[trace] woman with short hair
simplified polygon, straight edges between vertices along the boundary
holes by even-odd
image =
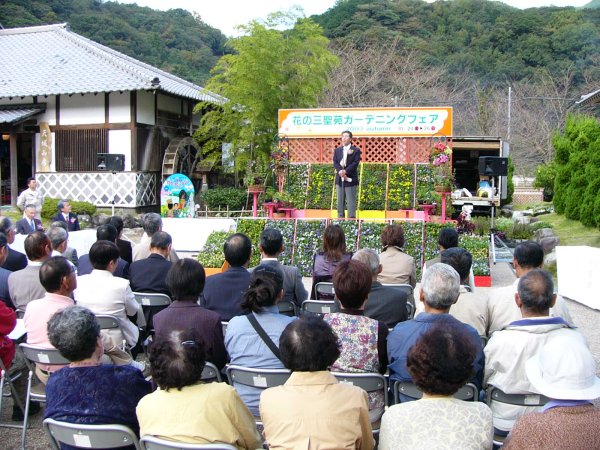
[[[382,283],[391,284],[409,284],[414,288],[416,285],[416,272],[414,258],[403,251],[404,243],[405,245],[404,231],[401,225],[397,224],[392,224],[385,227],[381,235],[382,251],[380,255],[380,262],[382,269],[378,276],[378,281]]]
[[[184,329],[158,335],[148,351],[153,380],[158,386],[157,390],[140,401],[136,411],[140,426],[141,436],[150,435],[179,442],[204,444],[211,443],[223,443],[233,445],[240,449],[253,449],[260,448],[262,444],[252,415],[233,388],[223,383],[205,383],[200,380],[205,363],[205,351],[200,333],[194,329]]]
[[[483,403],[462,401],[452,397],[466,383],[473,374],[476,349],[470,337],[462,327],[446,323],[440,323],[433,326],[419,338],[408,353],[407,362],[408,370],[416,386],[423,391],[422,399],[392,406],[383,415],[381,424],[379,450],[398,449],[470,449],[475,450],[492,448],[493,427],[491,409]]]

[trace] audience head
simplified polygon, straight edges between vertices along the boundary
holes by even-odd
[[[97,228],[96,235],[97,241],[103,240],[105,241],[116,242],[118,235],[117,229],[109,223],[100,226]]]
[[[68,235],[67,231],[63,228],[57,227],[53,227],[51,226],[48,230],[47,235],[51,243],[52,249],[62,252],[64,248],[60,249],[63,245],[66,249],[67,238],[68,240]]]
[[[75,290],[77,286],[76,281],[76,273],[70,262],[65,258],[61,256],[56,256],[50,258],[44,262],[40,268],[39,277],[41,284],[48,293],[55,293],[61,291],[69,294]]]
[[[252,273],[248,290],[244,294],[241,306],[245,309],[254,312],[261,312],[266,307],[275,305],[284,295],[283,284],[284,275],[281,269],[275,265],[266,263],[255,267]]]
[[[161,253],[167,254],[170,250],[172,244],[172,240],[171,236],[167,232],[159,231],[154,234],[151,239],[150,246],[151,251],[156,250],[161,251]]]
[[[550,398],[560,400],[592,400],[600,397],[600,380],[596,375],[596,362],[589,348],[578,337],[561,335],[550,338],[538,352],[526,362],[525,367],[527,376],[534,388],[543,395]]]
[[[113,241],[101,240],[97,240],[90,249],[89,254],[90,262],[94,269],[101,270],[109,270],[109,265],[116,262],[119,258],[119,249]]]
[[[152,378],[161,389],[168,391],[173,388],[180,390],[184,387],[193,385],[200,382],[205,363],[205,353],[204,344],[200,332],[194,328],[182,330],[174,330],[170,332],[157,335],[149,350],[149,357]]]
[[[461,283],[466,284],[468,281],[472,263],[472,255],[465,249],[458,247],[452,247],[441,252],[441,262],[449,265],[456,270],[459,275]]]
[[[474,362],[477,350],[468,333],[462,326],[453,323],[441,321],[422,334],[416,342],[410,349],[407,356],[407,368],[412,377],[414,383],[424,392],[428,394],[449,396],[453,394],[469,380],[474,370]]]
[[[8,244],[13,244],[15,237],[15,228],[13,223],[11,219],[7,217],[0,217],[0,232],[6,235]]]
[[[165,282],[173,300],[179,300],[177,301],[188,300],[197,301],[204,287],[206,277],[204,268],[199,262],[190,258],[182,258],[171,265],[166,277]]]
[[[333,224],[335,225],[330,225],[324,230],[323,239],[323,248],[326,259],[330,261],[339,261],[346,252],[346,243],[344,231],[339,225]]]
[[[30,220],[34,218],[36,213],[36,206],[32,204],[29,204],[25,206],[24,213],[28,220],[29,219]]]
[[[260,236],[260,247],[266,256],[274,257],[280,253],[283,249],[283,238],[281,233],[279,230],[272,228],[265,228],[262,232]]]
[[[373,279],[371,270],[363,263],[353,259],[347,261],[343,261],[339,263],[334,272],[332,280],[336,296],[342,305],[344,309],[358,309],[362,308],[369,294]]]
[[[97,350],[99,346],[102,348],[99,342],[100,332],[100,327],[93,312],[86,308],[78,306],[72,306],[55,313],[48,322],[47,328],[49,341],[60,353],[63,357],[73,362],[77,362],[90,358],[96,353],[102,353]]]
[[[438,239],[438,243],[442,248],[446,249],[456,247],[458,247],[458,234],[456,230],[457,229],[445,227],[447,228],[442,228],[439,232]]]
[[[382,248],[385,249],[392,246],[399,247],[403,247],[405,242],[403,227],[398,224],[392,224],[385,227],[382,233],[381,238]]]
[[[57,204],[57,210],[61,212],[67,214],[71,212],[71,206],[69,200],[65,199],[61,199]]]
[[[0,232],[0,267],[5,262],[8,255],[8,241],[7,237],[4,233]]]
[[[532,241],[525,241],[516,246],[513,256],[514,262],[522,269],[529,270],[527,269],[541,268],[543,264],[544,254],[543,249],[540,244]]]
[[[527,316],[545,316],[549,315],[549,309],[554,305],[556,298],[552,277],[548,272],[542,269],[532,269],[524,275],[520,277],[517,290],[517,305],[521,308],[522,314],[525,312]]]
[[[460,292],[460,278],[456,270],[447,264],[437,263],[428,268],[422,279],[421,296],[421,300],[430,308],[437,310],[445,311],[449,309],[451,305],[455,303],[459,296]]]
[[[252,251],[252,244],[248,236],[242,233],[235,233],[227,238],[223,248],[225,259],[231,267],[241,267],[248,263],[250,259]]]
[[[162,219],[158,213],[146,213],[142,218],[142,226],[146,234],[150,237],[155,233],[162,230]]]
[[[371,272],[373,279],[376,279],[381,270],[380,260],[378,254],[372,249],[365,248],[359,250],[353,255],[352,260],[356,260],[363,263],[368,267]]]
[[[35,231],[26,236],[24,243],[24,249],[28,259],[31,261],[42,261],[46,259],[50,256],[52,250],[50,241],[45,233],[41,231]]]
[[[66,222],[62,221],[55,221],[51,223],[50,228],[61,228],[68,232],[68,227]]]
[[[120,237],[124,227],[124,222],[122,218],[119,216],[111,216],[107,223],[112,225],[116,228],[118,237],[119,235]]]
[[[336,335],[328,324],[318,317],[303,317],[288,324],[281,335],[279,342],[279,347],[281,355],[281,360],[286,368],[293,372],[296,371],[305,372],[324,371],[334,364],[340,354],[341,345]]]

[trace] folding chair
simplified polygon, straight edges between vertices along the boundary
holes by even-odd
[[[203,370],[201,376],[201,380],[205,382],[211,382],[215,381],[218,382],[222,382],[222,378],[220,372],[216,366],[210,362],[206,362]]]
[[[158,438],[154,436],[147,435],[140,438],[140,445],[142,450],[216,450],[236,450],[237,447],[227,444],[193,444],[170,441]]]
[[[154,333],[154,328],[150,325],[152,321],[151,318],[160,311],[170,305],[172,302],[168,295],[160,293],[153,293],[133,292],[136,301],[139,303],[142,308],[147,327],[147,333]]]
[[[56,450],[60,450],[62,443],[77,447],[96,449],[104,449],[119,448],[133,445],[136,450],[141,449],[138,439],[132,430],[125,426],[116,424],[100,425],[75,424],[58,421],[48,418],[43,421],[43,428],[49,437],[53,447]]]
[[[368,393],[377,392],[382,392],[384,397],[384,410],[388,403],[388,386],[386,378],[382,375],[377,373],[357,373],[335,372],[330,373],[337,379],[339,383],[350,384],[359,387]],[[378,434],[381,420],[381,415],[376,420],[372,422],[372,429],[374,434]],[[381,414],[382,416],[384,411],[383,410]]]
[[[237,383],[248,386],[261,389],[265,389],[277,386],[282,385],[287,381],[291,374],[290,370],[284,369],[274,369],[252,368],[245,367],[234,365],[228,365],[226,369],[227,377],[230,385]],[[259,417],[254,416],[257,424],[263,424]]]
[[[332,301],[335,297],[335,290],[332,282],[318,282],[315,286],[315,300],[327,300]]]
[[[13,382],[22,376],[20,372],[10,377],[8,371],[0,358],[0,413],[1,415],[3,401],[5,397],[12,397],[15,404],[24,412],[25,408],[13,384]],[[6,422],[0,422],[0,427],[13,428],[23,428],[24,423],[19,425],[17,424]],[[5,392],[5,386],[8,386],[8,392]]]
[[[289,300],[282,300],[277,303],[277,304],[279,311],[279,313],[288,316],[293,317],[297,315],[297,308],[296,304]]]
[[[112,330],[119,330],[119,332],[122,337],[122,342],[121,349],[128,353],[132,356],[131,349],[127,343],[125,337],[125,333],[119,319],[112,315],[102,314],[100,315],[96,315],[96,318],[100,326],[101,330],[105,330],[110,332]],[[113,337],[114,337],[114,333],[108,333]],[[115,341],[119,341],[116,338]]]
[[[228,321],[221,321],[222,327],[222,332],[223,336],[225,336],[228,325]]]
[[[422,399],[423,393],[413,382],[395,381],[393,387],[394,403],[396,404],[401,403],[400,394],[413,400]],[[472,383],[468,383],[461,387],[453,396],[454,398],[465,401],[477,402],[479,398],[478,388]]]
[[[22,439],[22,448],[25,449],[26,437],[26,432],[28,424],[28,418],[30,401],[33,400],[44,403],[46,402],[45,384],[39,382],[36,386],[32,386],[33,379],[35,372],[35,363],[63,365],[69,364],[69,361],[61,355],[57,349],[53,349],[39,347],[24,343],[19,346],[25,357],[27,366],[29,370],[25,403],[23,428]]]
[[[317,315],[322,316],[329,313],[339,311],[335,301],[315,300],[305,300],[302,304],[302,313],[308,315]]]

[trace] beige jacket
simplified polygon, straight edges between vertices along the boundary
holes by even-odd
[[[488,313],[488,299],[486,294],[481,289],[476,293],[471,293],[463,286],[461,286],[459,298],[456,303],[451,306],[449,313],[458,320],[474,327],[480,336],[487,336],[488,322],[489,322]]]

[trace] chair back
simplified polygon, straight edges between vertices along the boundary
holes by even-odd
[[[223,336],[225,336],[228,325],[228,321],[221,321],[222,328],[222,332]]]
[[[169,296],[165,294],[159,293],[151,293],[133,292],[135,299],[142,307],[147,306],[153,306],[158,307],[165,306],[165,307],[171,304],[171,300]]]
[[[251,368],[234,365],[228,365],[226,371],[229,384],[237,383],[252,387],[264,389],[282,385],[287,381],[291,374],[290,370],[284,369],[275,369]]]
[[[334,301],[318,300],[305,300],[302,304],[302,313],[310,315],[310,314],[323,316],[324,315],[338,310],[337,306]]]
[[[110,333],[117,343],[121,340],[121,349],[131,354],[131,350],[127,344],[125,337],[125,332],[122,327],[121,323],[118,318],[112,315],[104,314],[96,315],[96,318],[100,326],[101,330],[114,331],[118,330],[120,338],[116,338],[116,334]]]
[[[53,348],[45,348],[23,343],[22,342],[19,346],[28,362],[46,364],[56,364],[65,365],[70,363],[70,361],[63,357],[57,349]],[[33,369],[31,365],[29,369]]]
[[[280,314],[288,316],[293,317],[297,315],[297,309],[296,304],[289,300],[280,300],[277,304],[278,309]]]
[[[127,446],[134,446],[136,450],[140,450],[140,446],[137,438],[132,430],[125,426],[116,424],[100,425],[75,424],[57,421],[49,418],[43,421],[43,427],[50,439],[55,450],[60,450],[62,443],[77,447],[97,449],[104,449],[119,448]]]
[[[203,370],[201,376],[201,380],[205,382],[211,382],[215,381],[218,382],[222,382],[221,374],[217,367],[213,364],[209,362],[206,362]]]
[[[140,445],[142,450],[236,450],[237,447],[227,444],[191,444],[165,440],[154,436],[146,435],[140,439]]]
[[[315,286],[315,299],[318,300],[322,299],[323,300],[330,300],[334,299],[335,295],[335,290],[332,282],[325,282],[317,282]]]
[[[400,395],[408,397],[414,400],[422,399],[423,393],[413,382],[396,381],[393,386],[394,401],[396,404],[401,402]],[[472,383],[468,383],[461,387],[453,396],[454,398],[465,401],[477,402],[479,398],[477,387]]]
[[[509,394],[493,386],[489,386],[486,391],[486,403],[490,406],[491,401],[495,401],[508,404],[520,406],[543,406],[552,399],[550,399],[540,394],[531,393],[525,394]]]
[[[378,373],[370,373],[368,372],[362,373],[332,372],[330,373],[337,379],[339,383],[350,384],[359,387],[368,393],[381,391],[384,395],[384,405],[388,405],[388,386],[386,378],[382,375]]]

